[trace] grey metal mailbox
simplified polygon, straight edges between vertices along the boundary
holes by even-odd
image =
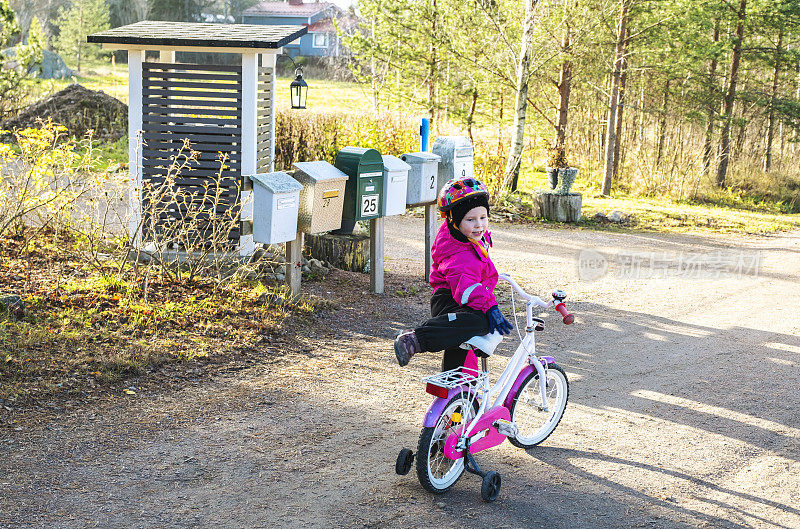
[[[409,164],[394,156],[390,155],[383,155],[384,177],[383,195],[382,200],[384,207],[384,216],[392,216],[406,213],[406,201],[408,175],[411,168]]]
[[[256,243],[275,244],[295,240],[297,233],[298,210],[300,193],[303,187],[300,183],[284,172],[268,173],[249,176],[253,183],[253,238]]]
[[[310,234],[336,230],[341,227],[345,187],[348,179],[347,175],[326,161],[312,161],[294,163],[295,169],[294,178],[304,186],[300,194],[300,200],[298,224],[298,230]]]
[[[432,152],[441,156],[441,162],[438,169],[437,192],[450,179],[461,177],[470,177],[474,176],[474,156],[472,144],[468,137],[450,136],[444,136],[436,139],[432,148]]]
[[[400,158],[404,161],[409,164],[411,168],[409,172],[407,184],[406,205],[413,206],[429,204],[436,201],[438,188],[437,185],[438,169],[441,158],[439,155],[427,152],[403,153]]]

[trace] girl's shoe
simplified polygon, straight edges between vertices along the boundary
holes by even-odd
[[[397,335],[394,344],[394,348],[398,363],[401,367],[407,365],[413,355],[422,352],[417,338],[413,330],[406,330]]]

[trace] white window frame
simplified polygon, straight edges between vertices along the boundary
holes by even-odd
[[[312,48],[328,48],[328,37],[327,33],[321,32],[312,33]],[[320,36],[324,39],[324,43],[321,45],[317,45],[317,37]]]

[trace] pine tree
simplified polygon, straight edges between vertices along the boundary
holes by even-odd
[[[21,32],[16,13],[11,9],[8,0],[0,0],[0,49],[10,46],[15,46],[13,59],[0,55],[0,120],[4,119],[6,114],[14,109],[20,98],[20,90],[23,80],[28,74],[32,67],[41,61],[43,44],[44,44],[38,22],[34,18],[27,44],[21,43]]]
[[[179,21],[188,22],[201,22],[201,15],[205,9],[214,3],[214,0],[150,0],[148,15],[148,19],[153,20]]]
[[[59,34],[55,42],[55,46],[65,59],[74,60],[77,72],[80,73],[82,64],[85,60],[98,57],[102,54],[100,46],[96,44],[90,44],[86,42],[87,35],[109,29],[110,27],[108,6],[104,0],[75,0],[70,8],[61,8],[56,24],[59,30]]]

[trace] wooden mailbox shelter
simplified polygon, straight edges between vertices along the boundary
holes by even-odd
[[[253,208],[251,175],[273,171],[275,146],[275,64],[283,46],[307,33],[307,27],[290,25],[278,26],[145,21],[90,35],[87,41],[102,44],[104,48],[127,50],[129,73],[129,205],[131,213],[129,232],[137,248],[154,239],[171,224],[182,221],[187,204],[173,204],[153,215],[142,188],[165,183],[171,165],[184,147],[184,140],[188,138],[192,150],[200,152],[199,157],[170,182],[184,191],[194,205],[211,204],[217,215],[223,213],[241,220],[227,232],[228,243],[242,255],[251,255],[255,248],[252,233]],[[188,52],[238,54],[241,58],[241,64],[201,64],[176,62],[176,52]],[[195,235],[202,240],[213,227],[200,224]],[[147,51],[158,51],[159,60],[146,60]],[[220,164],[220,155],[225,157],[224,170]]]

